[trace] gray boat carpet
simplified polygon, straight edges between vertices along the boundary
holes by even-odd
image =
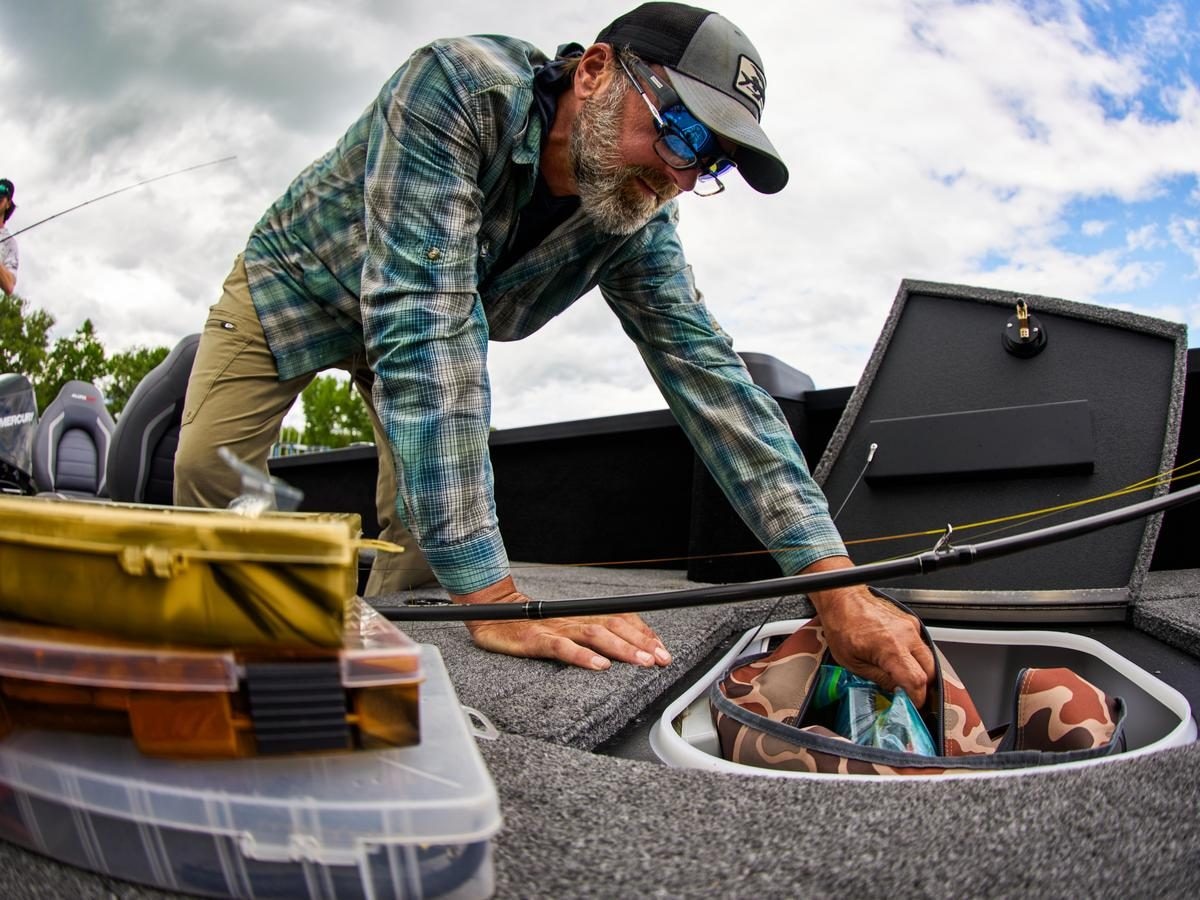
[[[944,782],[850,783],[714,775],[601,756],[513,734],[479,745],[497,784],[505,826],[494,841],[497,898],[752,897],[1063,897],[1195,897],[1200,883],[1200,747],[1195,745],[1072,772],[1049,772],[1033,776]],[[0,842],[0,895],[12,900],[107,899],[156,900],[174,895],[83,872]]]
[[[1194,657],[1200,657],[1200,601],[1197,570],[1149,572],[1140,598],[1133,608],[1133,623],[1136,628],[1188,653]]]
[[[591,749],[612,736],[727,639],[759,624],[775,601],[758,601],[749,603],[662,611],[645,616],[674,657],[670,667],[645,669],[619,663],[601,674],[548,661],[519,659],[475,650],[463,623],[405,623],[403,629],[415,639],[439,646],[461,702],[485,713],[501,731],[510,732],[583,749]],[[519,588],[535,599],[580,598],[693,587],[682,572],[516,565],[513,574]],[[811,616],[811,608],[803,598],[787,598],[774,610],[773,619]],[[371,599],[381,609],[415,596],[436,597],[437,589]]]
[[[497,897],[845,897],[849,898],[970,897],[1195,897],[1200,885],[1200,747],[1194,746],[1072,772],[1049,772],[1034,776],[934,782],[848,783],[716,775],[588,754],[513,735],[480,746],[498,784],[506,824],[497,841]]]

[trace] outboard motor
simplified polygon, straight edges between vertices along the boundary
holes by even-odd
[[[36,396],[32,384],[24,375],[14,373],[0,374],[0,493],[34,494],[35,490],[32,475],[32,457],[35,432],[38,424]]]

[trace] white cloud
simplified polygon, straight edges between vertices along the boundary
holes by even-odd
[[[1126,232],[1126,247],[1131,250],[1144,249],[1149,249],[1162,245],[1158,235],[1159,229],[1157,224],[1150,223],[1135,229],[1131,229]]]
[[[1200,273],[1200,219],[1173,216],[1168,226],[1168,232],[1172,241],[1179,250],[1190,257],[1196,270],[1195,275]]]
[[[1164,282],[1163,267],[1130,257],[1169,224],[1134,222],[1117,234],[1114,218],[1069,221],[1070,203],[1105,196],[1128,202],[1165,197],[1178,207],[1168,233],[1175,247],[1200,268],[1194,217],[1163,191],[1200,172],[1200,93],[1185,73],[1152,82],[1181,7],[1170,3],[1142,27],[1138,42],[1115,55],[1102,49],[1076,2],[1021,4],[1007,0],[865,0],[820,4],[765,0],[757,4],[713,3],[752,35],[765,59],[769,83],[764,125],[790,166],[792,183],[779,196],[759,197],[737,180],[717,199],[683,198],[681,231],[699,286],[738,348],[774,354],[827,387],[855,382],[903,277],[971,283],[1099,302],[1107,295],[1145,292],[1146,304],[1195,317],[1195,284]],[[96,3],[64,25],[53,0],[14,9],[0,38],[0,98],[21,98],[20,127],[6,133],[3,167],[18,184],[19,226],[113,188],[207,159],[236,153],[238,162],[171,179],[85,208],[21,237],[21,291],[69,331],[90,316],[108,347],[168,343],[199,327],[257,216],[308,162],[328,149],[412,48],[436,36],[470,32],[516,33],[545,48],[590,37],[634,0],[564,0],[551,7],[471,2],[436,5],[318,0],[252,4],[213,0],[184,7],[129,0],[116,7]],[[528,341],[491,350],[496,423],[503,427],[663,406],[636,353],[598,296],[587,298]],[[1157,121],[1138,115],[1141,91],[1166,86],[1173,121]],[[1063,250],[1055,242],[1075,231],[1107,244],[1088,256]],[[1101,96],[1126,113],[1106,116]]]

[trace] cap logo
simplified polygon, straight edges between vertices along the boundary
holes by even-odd
[[[742,55],[739,59],[738,71],[734,87],[742,94],[752,101],[760,114],[765,101],[765,76],[761,68],[749,57]]]

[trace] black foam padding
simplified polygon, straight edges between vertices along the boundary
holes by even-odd
[[[1169,469],[1174,459],[1181,411],[1186,337],[1184,326],[1126,312],[1062,300],[952,285],[904,281],[876,348],[816,473],[833,508],[845,505],[837,522],[856,562],[869,562],[928,551],[947,522],[956,526],[953,542],[961,544],[1076,518],[1161,493],[1164,489],[1121,496],[1015,523],[1005,518],[1113,494]],[[1010,477],[939,479],[926,483],[857,481],[871,470],[867,464],[871,421],[1072,402],[1088,404],[1094,439],[1095,471],[1057,475],[1017,473]],[[893,581],[894,587],[987,592],[1097,589],[1135,596],[1149,564],[1158,518],[1133,522],[1020,555]],[[1020,358],[1005,351],[1001,335],[1018,299],[1024,299],[1047,333],[1046,350],[1031,358]],[[874,459],[883,460],[893,449],[880,443]],[[907,445],[898,452],[911,454],[920,450]]]

